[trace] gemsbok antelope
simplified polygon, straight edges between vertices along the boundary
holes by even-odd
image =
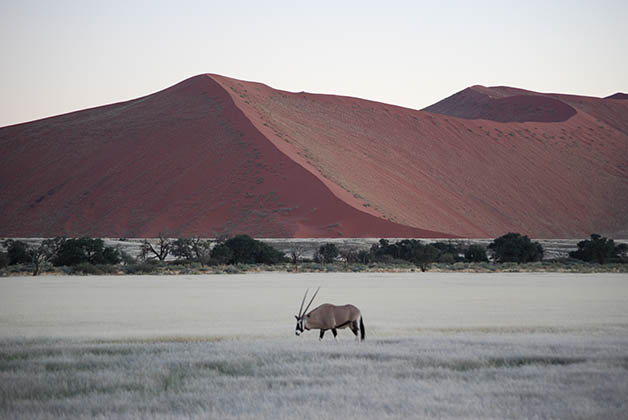
[[[319,306],[308,313],[307,312],[320,288],[320,286],[315,292],[305,310],[302,312],[303,306],[309,289],[307,289],[303,298],[299,311],[299,315],[295,315],[297,321],[295,334],[298,336],[306,330],[316,329],[320,330],[319,340],[323,338],[326,331],[331,330],[335,339],[337,335],[337,329],[341,329],[349,327],[354,334],[362,340],[365,340],[365,329],[362,316],[360,310],[353,305],[348,304],[341,306],[326,303]]]

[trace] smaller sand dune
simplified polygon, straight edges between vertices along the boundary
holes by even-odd
[[[619,92],[604,98],[607,99],[615,99],[624,100],[628,100],[628,94],[620,92]]]
[[[425,108],[425,111],[468,119],[481,119],[499,122],[563,122],[574,116],[577,112],[575,108],[557,99],[541,95],[519,94],[504,96],[497,91],[493,92],[490,88],[486,88],[482,86],[473,86],[455,94],[435,104]]]

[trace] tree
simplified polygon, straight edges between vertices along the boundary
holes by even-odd
[[[302,259],[304,252],[305,251],[303,246],[299,244],[294,244],[291,248],[289,253],[291,262],[295,265],[295,271],[298,271],[298,264],[301,259]]]
[[[531,241],[527,236],[510,232],[500,237],[495,239],[487,248],[492,251],[495,262],[511,262],[524,263],[538,261],[543,259],[544,250],[540,243]]]
[[[9,261],[9,265],[23,264],[27,264],[31,262],[31,259],[28,253],[28,246],[25,242],[11,239],[8,239],[3,243],[7,250],[7,256]]]
[[[221,247],[216,253],[220,252],[225,256],[227,251],[221,246],[223,245],[231,250],[232,257],[227,262],[231,264],[237,264],[241,263],[248,264],[275,264],[284,261],[284,254],[271,246],[260,241],[254,239],[247,235],[238,235],[228,239],[222,244],[217,245],[216,248]]]
[[[29,254],[34,267],[33,272],[33,276],[36,276],[40,274],[42,265],[50,261],[55,258],[65,238],[61,238],[56,238],[43,240],[40,245],[29,250]]]
[[[232,250],[228,246],[223,243],[218,243],[211,251],[211,260],[216,264],[228,264],[233,258],[233,254]]]
[[[157,246],[155,248],[146,238],[141,246],[140,251],[140,258],[143,260],[153,259],[156,258],[161,262],[165,261],[165,260],[170,253],[172,249],[172,244],[171,240],[167,238],[162,234],[160,232]]]
[[[335,244],[331,243],[327,243],[320,246],[315,256],[315,260],[322,263],[331,263],[339,256],[339,251]]]
[[[57,250],[53,254],[52,261],[55,266],[73,266],[84,263],[95,264],[118,264],[121,259],[119,249],[112,247],[105,247],[103,239],[94,239],[86,237],[69,239],[59,238],[52,240],[54,243],[49,244],[49,248]]]
[[[211,257],[212,245],[212,241],[208,240],[201,240],[200,238],[192,239],[192,250],[194,255],[199,263],[203,266],[208,265],[210,261]]]
[[[486,250],[486,248],[480,245],[470,245],[465,251],[464,256],[466,261],[473,262],[487,262],[488,260]]]
[[[440,252],[437,248],[430,244],[425,245],[419,243],[419,245],[414,248],[414,255],[411,261],[413,261],[421,270],[423,272],[427,271],[427,269],[430,263],[434,262],[438,259]]]
[[[211,256],[212,241],[208,240],[203,240],[199,237],[195,238],[179,238],[172,243],[171,254],[177,258],[177,260],[188,261],[197,261],[203,266],[209,263]]]
[[[446,242],[435,242],[431,244],[440,251],[441,255],[439,258],[439,262],[443,257],[443,255],[450,254],[456,260],[458,259],[458,255],[462,253],[461,247],[457,244],[451,241]],[[449,259],[446,256],[445,259]]]
[[[187,238],[179,238],[172,242],[171,254],[179,260],[192,261],[194,258],[193,244],[191,239]]]
[[[590,239],[581,241],[577,244],[578,249],[569,253],[570,257],[590,262],[594,261],[600,264],[604,264],[611,261],[617,261],[622,259],[622,254],[624,254],[628,248],[625,244],[614,245],[615,244],[613,239],[608,239],[597,234],[591,234]]]

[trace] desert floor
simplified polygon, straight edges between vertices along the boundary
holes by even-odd
[[[404,273],[308,274],[264,273],[226,276],[16,277],[0,278],[0,418],[373,418],[522,418],[623,418],[628,408],[628,276],[621,274],[500,273],[496,274],[442,273]],[[340,331],[337,342],[328,334],[322,342],[314,330],[299,338],[294,335],[294,318],[305,289],[322,286],[313,307],[323,302],[356,304],[362,311],[368,338],[358,343],[347,329]]]

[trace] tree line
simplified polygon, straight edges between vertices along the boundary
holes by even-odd
[[[245,235],[239,235],[211,240],[196,238],[183,238],[171,239],[161,235],[155,243],[145,240],[141,244],[138,259],[134,258],[119,247],[106,246],[102,239],[92,238],[68,238],[60,237],[43,240],[39,245],[30,245],[23,241],[8,239],[3,242],[6,251],[0,253],[0,269],[10,265],[30,265],[33,275],[38,275],[44,266],[50,264],[57,267],[83,267],[87,272],[90,267],[119,265],[131,267],[135,265],[156,262],[165,263],[169,260],[176,264],[187,263],[197,263],[203,266],[249,264],[276,264],[305,262],[302,249],[295,246],[287,255],[268,244]],[[381,263],[392,264],[400,262],[414,264],[425,272],[432,263],[450,264],[461,262],[527,263],[543,260],[544,252],[542,245],[521,234],[511,232],[497,238],[486,247],[476,244],[466,244],[452,241],[430,243],[414,239],[405,239],[393,242],[382,238],[368,250],[340,249],[333,243],[321,244],[314,254],[313,262],[327,264],[341,261],[362,264]],[[578,242],[576,250],[569,253],[570,258],[599,264],[628,262],[628,245],[616,243],[612,240],[593,233],[589,239]]]

